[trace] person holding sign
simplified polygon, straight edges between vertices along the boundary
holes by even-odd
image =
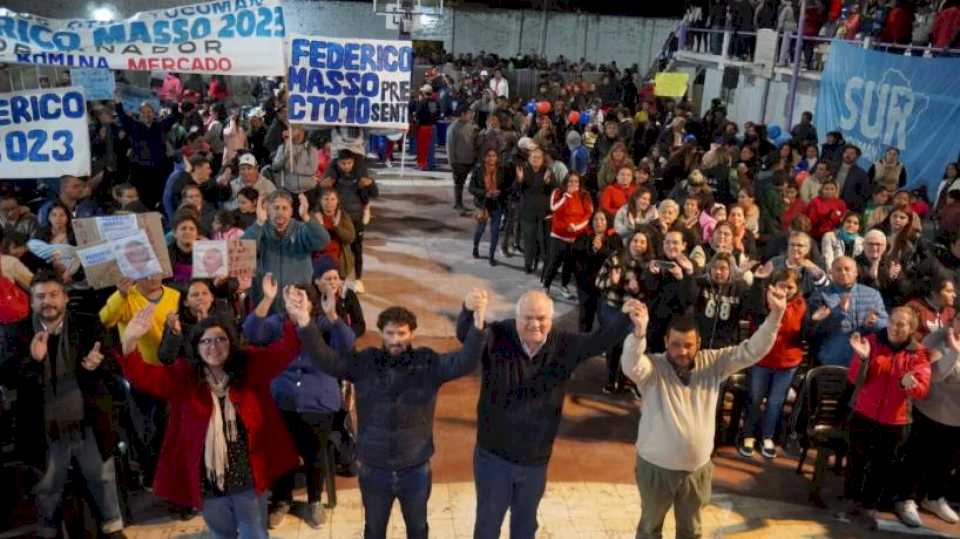
[[[358,408],[360,433],[359,446],[361,467],[359,481],[365,517],[364,534],[365,539],[385,539],[391,508],[396,500],[400,501],[408,538],[424,539],[428,536],[427,507],[432,481],[430,459],[434,452],[433,423],[438,391],[443,384],[469,374],[477,368],[486,338],[485,315],[489,294],[484,290],[474,289],[465,297],[464,304],[473,314],[472,324],[464,328],[464,347],[460,350],[442,355],[428,348],[413,348],[413,341],[418,322],[415,315],[404,307],[392,306],[381,312],[377,324],[382,333],[384,344],[379,348],[368,348],[358,353],[334,351],[325,344],[303,349],[319,369],[332,376],[352,381],[357,393],[357,401],[365,404]],[[328,320],[338,320],[334,295],[326,291],[322,308]]]
[[[317,167],[317,158],[316,151],[307,140],[305,130],[300,127],[289,127],[283,134],[285,141],[289,136],[290,140],[277,149],[273,157],[272,169],[279,177],[277,184],[279,188],[294,194],[300,194],[314,189],[318,183],[315,175]]]

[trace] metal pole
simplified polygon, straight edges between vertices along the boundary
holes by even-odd
[[[794,114],[795,100],[800,73],[800,65],[803,48],[803,27],[805,20],[805,13],[807,4],[807,0],[801,0],[800,7],[800,12],[797,27],[797,37],[794,49],[794,58],[792,74],[785,109],[784,129],[788,131],[792,128],[792,119]]]
[[[405,130],[402,140],[401,156],[400,169],[400,178],[405,178],[405,166],[406,160],[408,139],[407,137],[407,133]]]

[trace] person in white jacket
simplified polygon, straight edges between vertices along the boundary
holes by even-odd
[[[713,448],[716,411],[721,384],[729,376],[760,361],[772,349],[786,305],[787,294],[778,287],[770,287],[766,298],[771,311],[751,338],[737,346],[713,350],[701,350],[696,320],[690,315],[679,316],[670,321],[665,339],[666,353],[646,354],[646,331],[649,316],[645,306],[632,316],[635,331],[625,340],[621,363],[624,374],[636,383],[642,396],[637,442],[636,478],[642,505],[641,517],[636,537],[640,539],[660,538],[666,513],[674,506],[677,537],[699,537],[701,533],[700,509],[710,501],[713,465],[710,458]]]

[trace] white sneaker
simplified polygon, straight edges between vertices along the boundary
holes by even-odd
[[[922,526],[922,521],[919,515],[916,502],[913,500],[907,500],[905,501],[895,503],[895,512],[899,519],[906,525],[913,528]]]
[[[751,437],[744,437],[741,441],[740,445],[738,446],[738,450],[741,455],[747,458],[751,458],[754,453],[755,438]]]
[[[772,459],[776,458],[777,453],[776,448],[774,441],[770,438],[764,438],[762,444],[761,452],[763,456],[768,459]]]
[[[960,522],[960,518],[945,499],[942,497],[936,500],[925,499],[921,503],[921,507],[927,511],[931,512],[945,522],[952,524],[956,524]]]
[[[356,294],[364,294],[365,292],[365,288],[362,281],[358,279],[354,281],[354,290]]]

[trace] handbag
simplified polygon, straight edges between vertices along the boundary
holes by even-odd
[[[477,222],[487,222],[490,217],[489,211],[485,208],[481,208],[475,211],[474,217]]]
[[[0,324],[9,324],[21,321],[30,314],[29,299],[26,293],[14,282],[2,274],[2,261],[0,261]]]

